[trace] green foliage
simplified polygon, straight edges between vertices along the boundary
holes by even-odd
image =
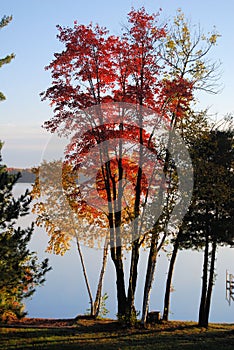
[[[0,29],[1,29],[6,26],[11,22],[12,18],[12,16],[3,16],[1,20],[0,21]]]
[[[108,315],[109,311],[106,306],[106,302],[108,298],[108,294],[107,293],[103,293],[105,294],[101,297],[100,303],[98,317],[96,318],[100,319],[104,318]],[[90,316],[91,314],[91,308],[87,308],[85,314],[85,315]]]
[[[10,54],[2,58],[0,58],[0,68],[5,64],[6,64],[10,63],[13,58],[15,58],[15,56],[14,54]],[[6,26],[11,22],[12,18],[12,16],[4,16],[0,21],[0,29],[1,29]],[[3,93],[1,91],[0,94],[0,101],[6,100],[5,99],[5,97]]]
[[[203,139],[195,139],[190,151],[194,167],[194,189],[192,203],[187,214],[184,219],[184,224],[183,233],[180,238],[180,243],[181,247],[191,248],[192,247],[198,248],[203,247],[207,233],[211,242],[214,240],[219,244],[233,245],[233,200],[234,196],[233,191],[233,130],[227,130],[223,131],[217,130],[212,130],[203,134]]]
[[[0,320],[3,322],[7,322],[13,320],[17,318],[19,319],[25,316],[27,314],[24,310],[24,304],[22,303],[17,302],[14,297],[10,294],[6,293],[1,290],[0,299]]]
[[[132,310],[130,311],[132,312],[127,312],[123,315],[121,315],[117,314],[117,318],[119,323],[122,325],[127,326],[125,325],[130,326],[128,325],[132,326],[136,325],[136,324],[138,320],[138,316],[140,315],[140,311]]]
[[[98,318],[103,318],[108,315],[109,311],[106,306],[106,302],[108,298],[108,294],[106,293],[104,293],[104,294],[101,298],[99,311],[99,315]]]
[[[35,291],[35,287],[45,281],[44,277],[46,272],[50,270],[48,266],[48,258],[38,264],[36,253],[32,252],[28,249],[28,244],[31,238],[33,231],[33,224],[29,228],[22,229],[16,225],[19,218],[28,214],[31,200],[28,190],[17,199],[14,198],[12,191],[15,184],[20,176],[20,174],[9,175],[5,165],[0,165],[0,253],[0,316],[0,320],[5,321],[13,317],[21,317],[25,315],[22,300],[31,296]],[[0,143],[0,152],[2,147],[2,143]]]

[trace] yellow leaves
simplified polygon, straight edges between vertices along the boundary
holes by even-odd
[[[215,44],[216,44],[218,36],[219,37],[221,36],[217,34],[213,34],[208,38],[210,39],[208,39],[210,43],[214,45]]]
[[[187,25],[185,23],[182,28],[182,33],[186,36],[188,36],[190,33]]]
[[[175,42],[171,39],[167,41],[166,46],[166,47],[170,49],[174,49],[175,47]]]
[[[200,49],[197,51],[195,52],[197,53],[195,53],[197,57],[201,56],[203,51]]]
[[[176,17],[174,19],[174,24],[179,27],[182,21],[183,22],[184,20],[184,16],[185,18],[184,14],[180,8],[178,8]]]
[[[209,55],[211,48],[217,43],[217,40],[220,36],[214,27],[209,33],[203,34],[199,25],[195,26],[191,24],[189,20],[187,20],[181,10],[179,8],[174,19],[174,24],[168,32],[165,45],[166,49],[164,54],[167,62],[169,62],[171,66],[165,74],[169,80],[175,77],[182,76],[191,81],[193,81],[197,88],[201,88],[202,85],[207,87],[210,83],[214,84],[214,91],[215,89],[214,74],[211,72],[218,68],[218,65],[210,63],[208,54]]]
[[[215,26],[213,30],[213,31],[208,33],[207,36],[203,34],[201,36],[201,40],[205,41],[209,44],[214,45],[217,43],[217,39],[222,36],[217,32]]]
[[[41,166],[40,173],[34,186],[34,200],[36,201],[33,208],[33,212],[37,214],[36,223],[39,226],[44,228],[49,237],[47,252],[63,255],[70,249],[71,244],[71,240],[75,237],[84,244],[91,246],[96,245],[106,234],[105,229],[107,222],[107,217],[102,212],[97,216],[91,209],[88,203],[85,203],[80,194],[80,188],[77,182],[78,175],[69,164],[59,162],[44,162]]]
[[[211,35],[207,38],[206,39],[206,40],[209,44],[214,45],[217,43],[217,39],[222,36],[217,32],[215,25],[213,28],[213,31],[210,33],[207,34]]]
[[[66,251],[70,249],[71,245],[71,236],[65,232],[61,230],[58,230],[55,226],[48,222],[47,228],[46,229],[47,233],[50,237],[46,251],[47,252],[52,253],[63,256],[66,252]]]
[[[183,56],[185,52],[189,52],[191,48],[191,38],[189,26],[189,22],[186,20],[184,15],[181,10],[180,8],[177,12],[177,14],[174,19],[174,26],[172,32],[172,34],[165,45],[171,50],[175,50],[177,51],[177,55],[182,57]]]
[[[193,68],[193,76],[195,79],[199,79],[202,78],[207,71],[206,67],[204,62],[200,60],[197,60],[195,63],[194,67]]]
[[[36,176],[35,182],[34,182],[30,195],[31,193],[32,198],[38,198],[40,197],[40,193],[39,176],[39,168],[33,168],[32,171]]]

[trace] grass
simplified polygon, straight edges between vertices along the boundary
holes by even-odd
[[[173,321],[161,324],[151,325],[144,329],[137,327],[129,329],[123,328],[114,321],[108,320],[101,320],[97,321],[89,320],[79,320],[65,325],[56,326],[56,323],[52,324],[45,324],[42,326],[26,324],[27,325],[3,325],[0,330],[0,350],[6,350],[15,349],[19,350],[38,349],[48,350],[73,349],[99,349],[103,350],[110,349],[124,350],[129,349],[153,349],[164,350],[177,349],[196,350],[200,349],[209,350],[234,350],[234,324],[210,324],[208,329],[200,328],[193,322],[181,322]]]

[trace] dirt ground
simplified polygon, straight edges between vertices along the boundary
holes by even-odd
[[[99,330],[103,329],[112,328],[114,329],[119,327],[119,323],[115,320],[109,319],[94,319],[87,316],[77,316],[76,318],[70,319],[59,319],[37,318],[28,318],[26,317],[20,320],[12,320],[6,324],[9,326],[16,327],[27,327],[50,328],[55,328],[59,327],[66,328],[76,327],[77,325],[85,327],[98,328]]]

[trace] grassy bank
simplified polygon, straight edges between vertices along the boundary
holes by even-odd
[[[92,321],[92,320],[67,321],[48,321],[35,322],[4,326],[2,326],[0,332],[0,350],[19,349],[17,350],[38,349],[50,350],[71,349],[122,349],[156,349],[160,350],[177,349],[191,349],[196,350],[200,349],[215,350],[234,350],[234,324],[211,324],[208,329],[198,328],[196,324],[191,322],[170,322],[158,325],[151,325],[144,329],[138,327],[130,329],[121,328],[115,321],[107,320]]]

